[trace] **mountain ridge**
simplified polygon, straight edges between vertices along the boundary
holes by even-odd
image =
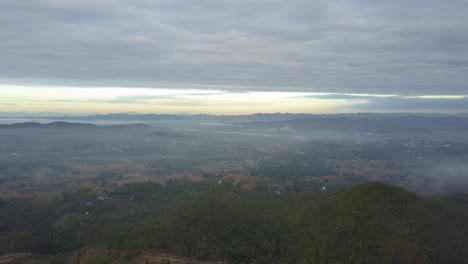
[[[140,123],[128,124],[104,125],[100,126],[95,124],[89,123],[72,122],[60,121],[55,121],[50,123],[30,122],[23,122],[8,124],[0,124],[0,129],[46,129],[50,128],[57,129],[89,129],[110,128],[149,128],[152,126]]]

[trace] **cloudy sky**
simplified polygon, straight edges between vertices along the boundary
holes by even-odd
[[[168,0],[0,0],[0,112],[33,112],[102,113],[111,112],[200,113],[302,112],[319,113],[361,112],[468,112],[468,1],[464,0],[344,0],[340,1],[326,0],[200,0],[194,1]]]

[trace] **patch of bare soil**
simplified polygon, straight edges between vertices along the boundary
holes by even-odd
[[[138,256],[131,261],[130,260],[130,264],[158,264],[162,263],[179,264],[221,264],[225,263],[221,261],[215,262],[207,262],[195,260],[167,254],[155,252],[144,252]]]
[[[30,261],[33,257],[33,255],[28,253],[10,253],[12,254],[8,254],[0,256],[0,264],[4,264],[23,263],[34,263],[32,262],[27,262]]]

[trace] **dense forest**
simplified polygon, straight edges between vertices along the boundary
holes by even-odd
[[[103,263],[115,261],[124,263],[145,250],[154,250],[201,260],[223,261],[227,263],[468,263],[468,225],[468,196],[423,197],[398,187],[377,183],[368,183],[338,192],[318,192],[306,194],[287,194],[279,195],[260,190],[244,190],[232,186],[203,183],[197,184],[174,181],[164,186],[152,183],[142,183],[125,185],[109,193],[83,189],[65,192],[48,205],[31,199],[0,199],[0,254],[26,252],[47,258],[47,262],[65,263],[69,255],[84,248],[95,248],[119,253],[100,256],[89,263]]]

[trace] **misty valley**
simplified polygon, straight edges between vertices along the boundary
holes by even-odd
[[[468,264],[468,0],[443,1],[301,0],[276,1],[268,0],[0,0],[0,264]]]
[[[237,116],[184,115],[120,115],[45,117],[38,120],[2,118],[0,128],[0,263],[468,263],[468,229],[468,133],[468,117],[463,115],[413,115],[379,114],[324,115],[264,114]]]

